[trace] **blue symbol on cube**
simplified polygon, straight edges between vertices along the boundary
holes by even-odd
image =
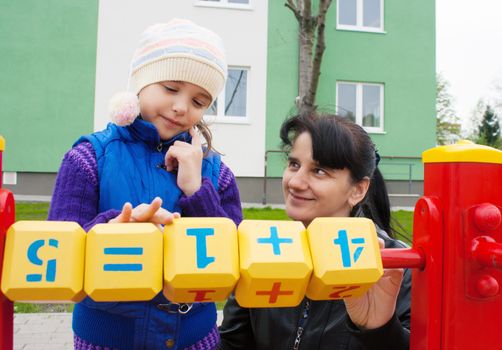
[[[38,252],[46,243],[44,239],[34,241],[28,248],[27,252],[27,256],[30,262],[36,265],[43,266],[43,261],[38,256]],[[56,259],[51,259],[47,261],[46,278],[46,282],[54,282],[56,277]],[[26,282],[38,282],[42,281],[42,274],[26,274]],[[58,240],[54,239],[48,239],[48,245],[55,248],[58,248]]]
[[[190,228],[185,231],[187,236],[196,236],[196,250],[197,268],[205,268],[211,263],[215,261],[215,257],[211,257],[207,256],[207,244],[206,240],[207,236],[214,236],[214,228]]]
[[[352,265],[350,250],[349,243],[346,230],[339,230],[338,234],[338,238],[335,239],[334,242],[335,245],[339,245],[341,250],[342,260],[343,267],[351,267]],[[363,245],[355,248],[353,255],[353,263],[356,263],[360,256],[364,248],[365,239],[361,237],[351,239],[351,243],[357,245]]]
[[[135,256],[139,256],[143,255],[143,247],[111,247],[107,248],[104,248],[104,255],[116,255]],[[130,272],[133,271],[137,272],[138,271],[142,271],[143,267],[143,264],[131,263],[119,264],[113,263],[115,264],[104,264],[104,271],[120,272],[126,271]]]
[[[270,228],[270,237],[268,238],[259,238],[258,237],[257,242],[263,244],[263,243],[267,243],[272,244],[273,250],[274,255],[279,255],[281,254],[280,245],[282,243],[292,243],[294,239],[288,238],[279,238],[278,236],[278,232],[277,227],[273,226],[271,227]]]

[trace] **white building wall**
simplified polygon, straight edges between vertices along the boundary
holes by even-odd
[[[99,5],[98,40],[96,74],[94,129],[99,130],[105,128],[108,121],[108,102],[113,94],[126,89],[130,61],[142,31],[149,25],[160,22],[165,22],[174,17],[187,18],[218,33],[224,40],[228,66],[248,67],[248,121],[244,123],[225,123],[213,121],[209,118],[215,148],[224,154],[223,161],[232,169],[236,176],[245,177],[262,177],[264,166],[265,137],[266,87],[267,37],[268,0],[250,0],[251,4],[249,9],[200,6],[198,0],[100,0]]]

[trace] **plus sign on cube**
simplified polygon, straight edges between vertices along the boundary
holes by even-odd
[[[365,218],[317,218],[306,228],[311,251],[314,269],[312,277],[306,293],[307,297],[313,300],[341,299],[347,297],[363,295],[382,276],[383,272],[379,246],[374,223],[370,220]]]
[[[83,291],[85,239],[85,232],[77,223],[71,222],[39,221],[18,221],[9,228],[7,233],[1,285],[2,292],[12,301],[69,301],[78,302],[86,295]]]
[[[238,246],[236,227],[233,221],[227,218],[180,218],[174,220],[173,224],[164,226],[164,295],[173,302],[184,303],[222,301],[226,299],[239,279]]]
[[[303,298],[312,270],[312,264],[305,229],[301,222],[285,221],[243,220],[238,229],[240,254],[241,277],[235,291],[236,300],[242,307],[285,307],[298,305]]]
[[[153,223],[116,223],[114,224],[99,224],[95,226],[88,232],[87,240],[85,276],[85,292],[95,301],[133,301],[150,300],[162,290],[162,234]]]

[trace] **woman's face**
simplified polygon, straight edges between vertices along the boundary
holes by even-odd
[[[139,98],[142,118],[154,124],[157,129],[162,140],[167,140],[182,132],[187,130],[200,122],[206,110],[211,105],[211,97],[204,89],[199,86],[188,82],[164,81],[165,82],[151,84],[142,89],[139,94]]]
[[[283,175],[282,183],[287,215],[293,220],[300,221],[306,226],[317,217],[348,217],[353,206],[363,199],[368,187],[352,182],[350,171],[346,168],[340,170],[321,167],[313,158],[311,135],[307,132],[303,132],[295,140],[288,158],[288,163]]]

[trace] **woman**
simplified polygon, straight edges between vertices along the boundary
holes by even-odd
[[[280,133],[285,149],[289,151],[288,163],[283,175],[283,191],[287,215],[293,220],[301,221],[306,227],[317,217],[367,217],[375,222],[381,245],[387,248],[406,247],[402,243],[391,238],[392,230],[390,224],[390,206],[384,180],[377,166],[379,157],[369,136],[361,127],[339,116],[314,114],[307,117],[292,117],[283,123]],[[220,329],[221,340],[220,349],[350,349],[409,349],[411,272],[397,269],[385,271],[383,277],[363,296],[341,300],[313,301],[305,297],[300,306],[289,308],[241,308],[232,295],[224,308],[224,319]]]

